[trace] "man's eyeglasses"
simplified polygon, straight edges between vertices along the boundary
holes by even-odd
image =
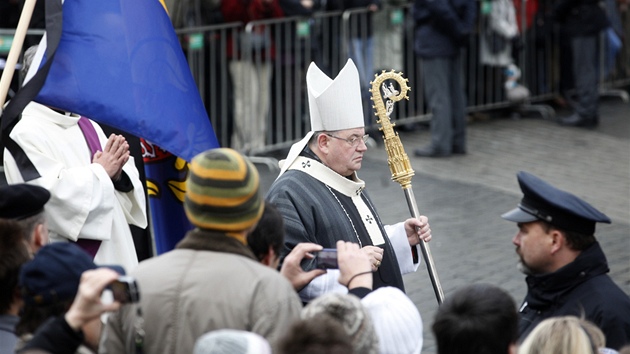
[[[348,138],[344,138],[338,137],[328,133],[323,133],[326,135],[333,138],[345,141],[351,145],[352,147],[356,147],[358,146],[360,141],[363,141],[365,144],[369,138],[368,134],[361,136],[357,136],[355,135]]]

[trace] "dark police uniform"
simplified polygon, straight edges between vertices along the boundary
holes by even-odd
[[[617,349],[630,342],[630,297],[621,290],[607,274],[609,270],[606,258],[599,244],[596,242],[581,252],[575,260],[554,272],[527,276],[526,280],[528,292],[520,309],[519,337],[521,342],[538,323],[549,317],[572,315],[585,318],[598,326],[605,334],[607,347]],[[542,220],[562,230],[576,232],[587,235],[594,235],[596,222],[611,223],[609,218],[587,203],[573,195],[555,188],[539,178],[525,172],[519,172],[517,178],[524,195],[517,208],[501,216],[505,219],[520,223],[524,223]]]

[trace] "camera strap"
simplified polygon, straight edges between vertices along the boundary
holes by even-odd
[[[144,341],[145,333],[143,326],[144,324],[144,320],[142,315],[142,311],[140,305],[136,305],[136,317],[134,325],[134,334],[135,354],[143,354]]]

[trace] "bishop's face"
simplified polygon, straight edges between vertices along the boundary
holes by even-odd
[[[512,241],[516,248],[516,252],[520,258],[520,262],[519,267],[522,272],[526,274],[541,274],[549,272],[551,268],[551,248],[553,243],[553,239],[548,231],[544,228],[542,223],[538,221],[524,223],[518,223],[519,230]]]
[[[358,171],[361,167],[363,156],[367,147],[364,141],[365,130],[362,126],[361,128],[348,129],[325,133],[328,140],[327,143],[328,150],[325,163],[331,169],[343,176],[350,176],[353,172]]]

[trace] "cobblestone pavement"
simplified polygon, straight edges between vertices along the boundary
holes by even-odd
[[[533,118],[496,118],[471,123],[468,127],[468,155],[436,159],[413,157],[413,150],[429,142],[430,136],[427,130],[399,133],[416,174],[412,181],[414,192],[420,213],[429,217],[434,239],[429,243],[436,268],[446,297],[459,287],[471,283],[484,282],[500,286],[511,294],[519,305],[526,292],[524,275],[516,269],[517,258],[511,240],[517,229],[515,225],[500,218],[502,213],[515,207],[522,196],[515,175],[520,170],[525,170],[583,198],[613,219],[612,225],[599,224],[596,234],[607,256],[611,270],[610,275],[630,295],[630,105],[619,101],[605,101],[600,108],[601,124],[596,130],[562,127],[551,121]],[[360,175],[364,180],[384,222],[391,223],[406,219],[409,214],[403,192],[398,184],[391,181],[386,152],[381,146],[368,151]],[[424,323],[424,353],[435,353],[436,349],[430,328],[438,305],[424,263],[417,272],[404,276],[407,293],[420,310]]]

